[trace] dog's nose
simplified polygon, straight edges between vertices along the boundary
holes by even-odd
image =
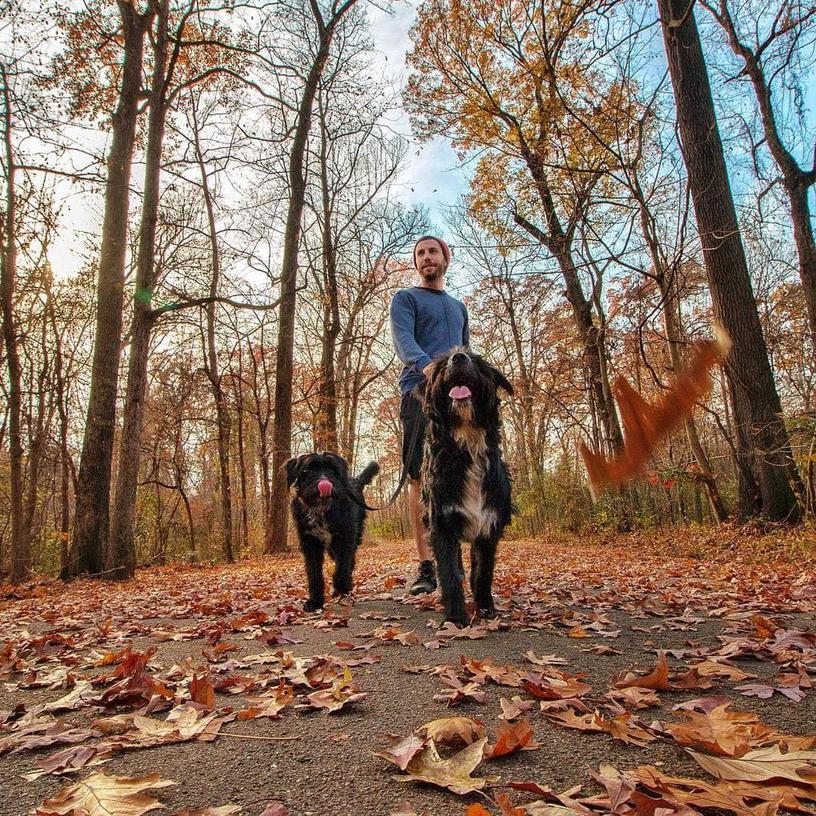
[[[457,352],[452,355],[452,362],[461,364],[465,363],[469,360],[468,356],[464,353],[460,352]]]
[[[317,486],[319,494],[321,498],[325,498],[331,495],[333,490],[333,486],[332,482],[325,478],[321,478],[318,482]]]

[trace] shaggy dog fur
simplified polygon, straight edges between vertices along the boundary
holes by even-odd
[[[305,454],[289,460],[286,464],[288,486],[295,487],[291,508],[304,558],[308,582],[308,599],[304,606],[305,611],[314,611],[324,606],[323,556],[326,549],[336,565],[333,579],[333,595],[341,595],[351,592],[356,552],[361,540],[366,516],[362,491],[379,471],[379,464],[372,462],[355,478],[349,478],[347,461],[337,454],[324,452]]]
[[[503,374],[480,357],[462,348],[456,348],[434,362],[426,387],[424,406],[428,420],[423,461],[423,499],[431,545],[436,561],[446,619],[464,627],[467,622],[461,567],[461,541],[471,543],[470,583],[478,613],[483,617],[495,616],[492,585],[497,544],[512,514],[511,486],[507,468],[501,456],[501,427],[497,388],[512,393],[512,387]]]

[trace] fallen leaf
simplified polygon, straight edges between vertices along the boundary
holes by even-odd
[[[77,814],[84,816],[139,816],[151,810],[164,807],[159,801],[141,792],[148,789],[168,787],[177,783],[163,779],[157,774],[138,778],[108,776],[102,773],[95,773],[87,778],[65,788],[54,797],[41,804],[35,811],[36,816],[65,816]]]
[[[486,736],[484,722],[467,717],[451,717],[433,720],[417,729],[418,734],[439,744],[454,744],[458,742],[468,745]]]
[[[489,782],[496,781],[497,777],[474,777],[470,775],[482,760],[487,739],[486,737],[469,745],[449,758],[441,758],[434,742],[430,741],[424,749],[410,761],[406,769],[407,775],[396,775],[392,778],[402,782],[413,781],[421,781],[448,789],[455,793],[462,795],[481,789]]]
[[[811,763],[816,761],[816,751],[793,751],[782,753],[777,744],[747,753],[738,758],[728,758],[712,756],[686,749],[699,765],[714,776],[725,780],[758,782],[778,778],[783,778],[802,784],[816,784],[816,769]]]

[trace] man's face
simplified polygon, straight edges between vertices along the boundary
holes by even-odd
[[[444,254],[439,243],[433,239],[427,239],[418,243],[415,249],[415,263],[420,276],[425,283],[432,283],[441,279],[447,268]]]

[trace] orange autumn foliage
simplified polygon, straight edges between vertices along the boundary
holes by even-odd
[[[620,485],[638,475],[660,442],[686,418],[692,414],[695,403],[709,391],[713,382],[710,370],[727,355],[731,345],[730,339],[723,333],[719,333],[716,339],[696,344],[690,360],[673,385],[654,405],[642,398],[622,376],[618,378],[613,388],[623,425],[624,446],[612,459],[591,450],[582,443],[580,448],[591,483],[596,488]]]

